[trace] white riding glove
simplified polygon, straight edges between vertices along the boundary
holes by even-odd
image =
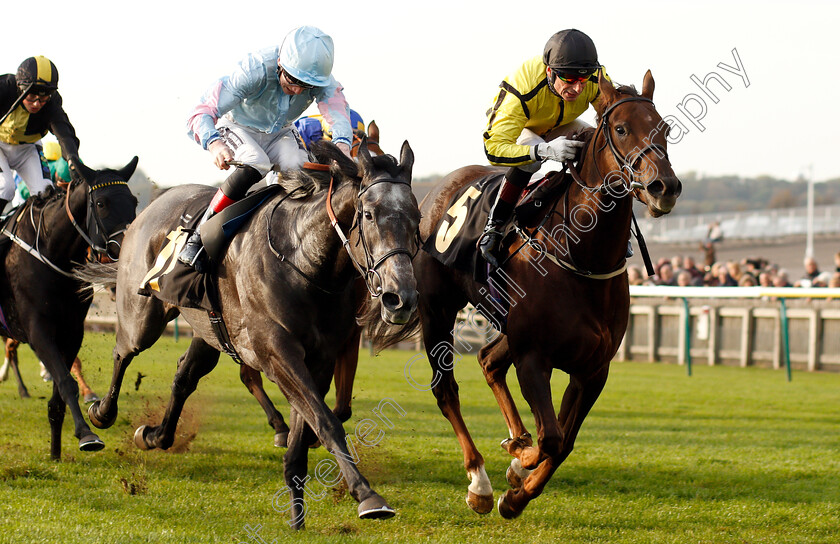
[[[536,158],[551,160],[559,162],[563,162],[569,160],[574,160],[579,149],[584,145],[584,141],[569,140],[564,137],[559,137],[551,141],[538,144],[535,147]]]
[[[214,164],[219,168],[225,170],[229,169],[229,165],[227,163],[233,159],[234,155],[232,151],[222,139],[217,139],[209,144],[208,149],[213,156]]]

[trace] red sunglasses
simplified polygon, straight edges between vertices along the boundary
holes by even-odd
[[[585,75],[573,74],[565,74],[557,72],[554,72],[555,76],[562,81],[566,83],[572,84],[580,82],[586,82],[593,74],[591,73]]]

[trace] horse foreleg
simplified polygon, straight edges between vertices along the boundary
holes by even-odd
[[[130,352],[124,356],[120,355],[119,346],[119,341],[113,352],[114,366],[111,383],[108,392],[103,399],[94,401],[88,408],[88,416],[92,424],[97,428],[104,429],[111,427],[116,420],[118,413],[118,400],[125,372],[130,363],[139,350]]]
[[[33,345],[37,355],[45,364],[53,379],[54,395],[48,408],[53,436],[51,440],[59,442],[51,448],[54,460],[59,458],[55,455],[60,456],[60,431],[66,404],[69,409],[74,422],[74,434],[79,440],[79,451],[98,451],[104,448],[104,443],[90,428],[83,416],[78,403],[79,386],[69,372],[69,357],[65,358],[51,343],[46,343],[42,337],[33,338]],[[54,400],[60,394],[60,400],[63,404],[59,407],[58,402]],[[59,421],[58,425],[52,421]]]
[[[288,438],[289,428],[285,422],[281,414],[274,405],[263,388],[263,384],[260,372],[246,365],[240,365],[240,378],[242,382],[258,402],[263,409],[268,419],[268,424],[275,430],[274,443],[275,447],[286,447]]]
[[[334,377],[335,382],[336,402],[333,411],[342,423],[348,421],[352,414],[351,404],[353,386],[358,363],[362,328],[356,325],[351,336],[341,349],[336,362]]]
[[[328,408],[324,400],[324,395],[304,362],[303,348],[291,338],[280,338],[273,342],[273,348],[256,346],[255,352],[272,354],[266,361],[259,361],[263,366],[265,374],[280,387],[293,409],[300,413],[327,451],[332,453],[344,479],[347,484],[349,494],[359,503],[358,514],[362,519],[393,517],[394,511],[381,496],[371,489],[370,484],[361,474],[356,464],[358,460],[349,452],[347,436],[336,416]],[[329,385],[334,362],[329,361],[330,373],[323,373],[327,378],[325,386]]]
[[[602,391],[608,377],[608,363],[592,374],[584,376],[572,375],[561,402],[561,408],[555,421],[557,425],[549,425],[549,421],[543,420],[543,427],[538,416],[539,446],[544,460],[522,481],[521,488],[509,490],[499,501],[499,510],[502,517],[510,518],[518,516],[531,500],[540,494],[555,471],[573,450],[575,440],[583,422]],[[551,428],[558,428],[562,439],[558,444],[549,434]]]
[[[327,492],[319,489],[313,490],[312,485],[307,477],[308,451],[307,444],[312,441],[305,438],[307,426],[303,418],[296,410],[292,409],[290,415],[291,430],[288,434],[288,448],[284,458],[284,477],[289,493],[290,500],[286,508],[280,509],[274,508],[282,513],[288,510],[290,515],[289,525],[294,529],[304,529],[307,506],[305,493],[311,494],[310,498],[314,500],[321,500]]]
[[[560,463],[559,459],[562,440],[560,427],[554,414],[550,382],[551,368],[542,358],[535,356],[527,356],[517,365],[517,375],[522,393],[529,405],[534,416],[538,435],[537,447],[519,447],[509,451],[515,455],[525,469],[535,469],[521,481],[521,486],[509,490],[499,499],[498,508],[501,515],[509,519],[518,516],[532,499],[539,495],[547,482]]]
[[[95,393],[94,393],[85,380],[82,371],[80,358],[76,357],[71,367],[70,371],[78,383],[80,389],[80,393],[84,399],[85,403],[90,403],[100,399]]]
[[[62,400],[58,384],[55,380],[53,383],[53,393],[48,403],[48,416],[51,432],[51,438],[50,447],[51,459],[56,461],[60,460],[61,454],[61,432],[66,411],[66,403]]]
[[[220,356],[220,352],[208,344],[202,338],[195,336],[188,349],[179,360],[178,369],[173,380],[172,391],[169,403],[162,421],[157,427],[140,426],[135,432],[134,441],[138,448],[145,450],[156,448],[167,449],[173,445],[178,421],[187,398],[196,390],[199,380],[213,370],[216,366]]]
[[[23,381],[20,373],[18,355],[18,350],[19,342],[11,338],[8,338],[5,343],[5,360],[11,368],[17,380],[19,394],[22,399],[30,398],[30,395]]]
[[[113,361],[113,372],[110,386],[104,398],[91,404],[88,409],[89,420],[98,428],[108,428],[115,422],[118,414],[118,400],[126,370],[135,356],[152,346],[160,337],[164,331],[167,323],[178,315],[174,307],[167,311],[162,303],[156,299],[139,296],[132,293],[126,301],[118,297],[118,321],[116,335],[116,343],[112,353]]]
[[[531,446],[530,434],[525,427],[509,390],[506,379],[507,373],[512,363],[508,349],[507,336],[499,335],[489,344],[481,348],[478,355],[478,359],[487,382],[493,392],[507,425],[509,432],[509,438],[502,442],[503,448],[508,449],[507,443],[511,441],[518,441],[524,446]]]

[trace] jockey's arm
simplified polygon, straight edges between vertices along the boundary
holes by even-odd
[[[319,111],[330,128],[332,135],[331,139],[349,158],[353,134],[350,122],[350,109],[342,91],[342,85],[331,76],[330,84],[322,89],[316,96],[317,103]]]
[[[230,111],[250,95],[260,88],[264,81],[265,73],[259,58],[251,55],[239,63],[231,75],[223,77],[217,80],[205,91],[198,104],[189,115],[187,122],[188,135],[204,148],[209,150],[209,145],[221,137],[216,127],[216,123],[221,116]]]

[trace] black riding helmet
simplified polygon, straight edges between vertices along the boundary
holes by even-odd
[[[550,37],[544,49],[543,62],[554,71],[564,73],[576,73],[582,75],[591,74],[599,68],[597,52],[594,42],[588,35],[576,29],[566,29],[558,32]]]
[[[23,61],[19,67],[16,74],[16,82],[21,91],[40,94],[49,94],[57,89],[59,75],[56,67],[50,60],[43,56],[30,57]]]

